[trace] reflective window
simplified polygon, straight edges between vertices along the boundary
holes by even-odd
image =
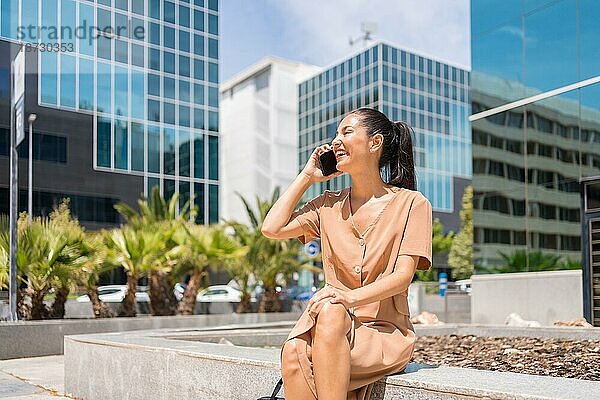
[[[160,19],[160,0],[149,0],[149,6],[148,4],[150,18],[151,17],[156,19]]]
[[[48,104],[57,104],[57,54],[53,52],[41,52],[41,67],[42,71],[41,78],[41,102]]]
[[[149,56],[148,54],[149,60],[149,65],[151,69],[156,70],[160,70],[160,50],[151,48],[148,49],[149,52]]]
[[[218,154],[219,150],[218,137],[216,136],[208,135],[208,141],[209,149],[208,147],[209,161],[209,179],[218,180],[218,169],[219,161]]]
[[[137,171],[144,171],[144,126],[145,125],[133,122],[131,125],[131,169]]]
[[[189,177],[190,175],[191,156],[190,147],[191,143],[190,136],[190,131],[186,130],[179,130],[178,133],[179,162],[179,175],[182,176]],[[189,108],[188,110],[188,120],[189,118]]]
[[[173,175],[175,174],[175,133],[174,129],[170,128],[164,128],[163,131],[163,160],[164,174]]]
[[[169,1],[165,1],[164,4],[164,21],[167,22],[171,23],[175,23],[175,4]]]
[[[94,7],[80,2],[79,5],[79,26],[91,27],[95,25],[94,16]],[[95,55],[94,54],[94,40],[91,36],[89,30],[83,37],[78,39],[79,53],[91,56]]]
[[[209,87],[208,90],[208,105],[212,107],[218,107],[218,102],[219,96],[217,87]]]
[[[186,106],[179,106],[179,125],[187,127],[191,126],[190,125],[190,107]]]
[[[190,52],[190,33],[186,31],[180,30],[179,33],[179,50],[181,51]]]
[[[127,64],[128,62],[128,43],[124,41],[120,40],[115,40],[115,61]]]
[[[218,18],[216,15],[212,14],[208,14],[208,32],[211,34],[218,35]]]
[[[144,15],[144,8],[145,0],[131,0],[132,8],[132,12],[135,13],[139,15]]]
[[[180,80],[182,81],[179,81],[179,99],[180,101],[189,102],[190,100],[190,83],[187,81]]]
[[[208,7],[209,9],[214,11],[218,11],[218,0],[208,0]]]
[[[194,28],[195,30],[204,31],[204,12],[198,10],[194,10]]]
[[[148,125],[147,130],[148,130],[147,134],[148,136],[147,140],[148,144],[148,152],[147,156],[148,162],[148,171],[154,173],[160,173],[160,129],[156,126],[152,125]]]
[[[194,34],[194,53],[197,55],[204,55],[204,36]]]
[[[209,61],[208,66],[208,76],[209,82],[217,83],[219,82],[218,75],[218,65],[215,63],[210,63]]]
[[[189,27],[190,25],[190,11],[189,7],[180,4],[179,9],[179,25],[185,27]]]
[[[64,29],[61,35],[61,43],[70,44],[75,45],[75,32],[72,30],[77,26],[76,15],[76,5],[75,1],[71,0],[61,0],[61,27],[69,27],[68,29]],[[34,13],[37,14],[37,5],[36,3]],[[24,15],[29,14],[29,9],[27,13],[23,13]],[[37,23],[33,25],[37,27]]]
[[[219,127],[218,113],[217,112],[209,111],[208,114],[208,130],[213,131],[217,132]]]
[[[96,129],[97,133],[97,165],[100,167],[111,167],[111,121],[104,118],[98,117],[97,120],[97,125]]]
[[[198,80],[204,80],[204,67],[205,63],[201,60],[197,59],[194,59],[194,78]]]
[[[115,67],[114,70],[115,75],[114,76],[114,113],[119,116],[128,116],[128,92],[129,94],[128,85],[129,79],[128,74],[128,70],[124,68],[119,67]]]
[[[163,66],[163,71],[169,73],[175,73],[175,57],[174,53],[164,51],[164,55]]]
[[[67,54],[63,53],[61,55],[61,74],[60,97],[61,106],[75,108],[76,98],[76,58]]]
[[[204,124],[204,109],[195,108],[194,111],[194,128],[199,129],[204,129],[205,125]]]
[[[163,81],[164,83],[164,96],[171,99],[175,99],[175,79],[168,77],[164,77]]]
[[[128,170],[128,137],[127,122],[124,120],[115,120],[114,129],[114,168],[123,169]]]
[[[203,105],[205,104],[204,99],[204,85],[198,84],[194,84],[194,103],[198,105]]]
[[[144,67],[144,46],[139,45],[132,43],[131,46],[131,54],[132,52],[131,63],[136,66],[143,67]]]
[[[218,42],[217,40],[212,38],[208,38],[208,57],[217,59],[219,54],[218,51]]]
[[[165,26],[163,28],[164,42],[164,46],[169,47],[167,48],[175,49],[175,30],[174,28]]]
[[[109,114],[112,112],[111,103],[111,89],[112,85],[111,78],[111,65],[101,62],[97,62],[96,66],[97,72],[97,91],[96,89],[97,96],[96,103],[97,107],[97,111]]]
[[[153,74],[149,73],[148,76],[148,94],[156,96],[160,96],[160,76],[158,75]]]
[[[204,138],[205,136],[201,133],[194,133],[194,178],[205,178],[204,169],[204,159],[205,161],[204,152]]]
[[[180,55],[179,58],[179,75],[187,77],[191,76],[190,75],[190,61],[189,57]]]
[[[158,101],[149,99],[148,102],[148,110],[147,114],[149,120],[157,122],[160,122],[160,102]]]
[[[218,189],[218,185],[209,184],[209,223],[217,223],[218,221],[219,212]]]
[[[109,60],[111,59],[112,39],[102,35],[101,35],[96,38],[97,48],[97,56],[101,58],[103,58]]]
[[[197,207],[198,211],[195,222],[201,224],[205,224],[205,208],[204,204],[205,194],[204,184],[200,183],[194,183],[194,203]]]
[[[83,58],[79,58],[79,108],[86,110],[93,110],[94,104],[94,69],[93,62]]]
[[[165,102],[164,104],[163,102],[163,122],[170,124],[175,124],[175,105],[172,103]]]
[[[160,25],[156,23],[149,23],[150,31],[150,36],[149,40],[151,44],[160,45]]]

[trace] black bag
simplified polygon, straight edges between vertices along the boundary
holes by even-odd
[[[271,396],[263,396],[256,400],[285,400],[285,398],[276,396],[277,394],[280,390],[282,385],[283,385],[283,381],[281,377],[280,379],[277,383]]]

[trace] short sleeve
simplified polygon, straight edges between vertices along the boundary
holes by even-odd
[[[304,234],[298,237],[298,239],[301,243],[305,244],[314,239],[320,236],[320,219],[321,209],[325,203],[326,195],[327,190],[324,193],[310,200],[293,212],[290,218],[290,221],[296,219],[297,223],[302,227]]]
[[[398,255],[416,255],[420,256],[419,262],[417,266],[417,270],[428,270],[432,264],[432,205],[426,197],[419,195],[412,202],[405,228]]]

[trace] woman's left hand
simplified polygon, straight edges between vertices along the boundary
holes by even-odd
[[[353,302],[352,300],[346,291],[342,291],[333,287],[327,286],[319,291],[310,299],[307,307],[309,314],[313,315],[317,315],[320,311],[325,303],[328,302],[335,304],[341,304],[347,309],[353,307]]]

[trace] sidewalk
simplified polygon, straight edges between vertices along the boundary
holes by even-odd
[[[73,399],[73,397],[64,397],[64,356],[52,356],[6,360],[0,361],[0,399],[35,400],[50,400]]]

